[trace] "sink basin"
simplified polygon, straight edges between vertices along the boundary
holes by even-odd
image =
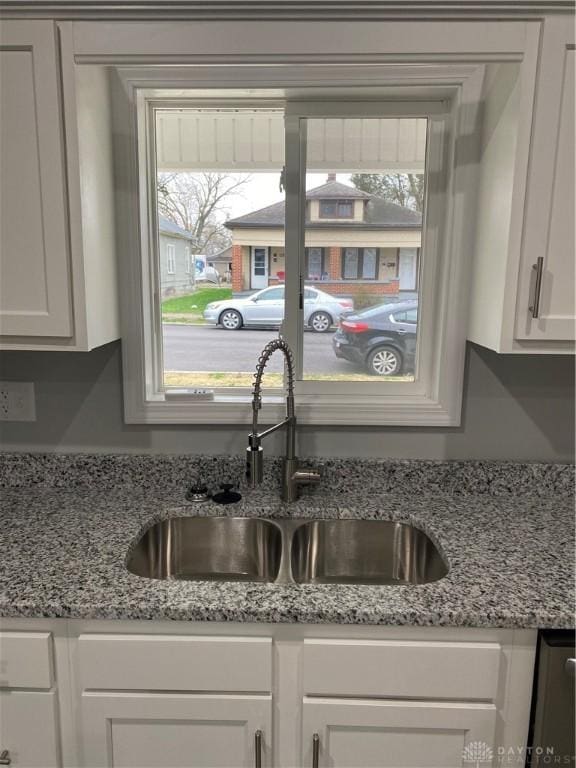
[[[176,517],[156,523],[144,533],[129,556],[127,567],[130,572],[140,576],[159,579],[275,582],[280,567],[282,544],[281,530],[274,524],[257,518],[211,517]]]
[[[278,520],[273,522],[259,518],[221,517],[175,517],[157,523],[144,532],[129,555],[127,565],[129,571],[139,576],[157,579],[243,581],[289,583],[400,584],[421,584],[434,581],[446,575],[449,569],[434,544],[424,532],[408,524],[388,521],[346,520]]]
[[[291,561],[293,579],[298,583],[389,584],[421,584],[438,580],[447,574],[448,568],[432,541],[426,534],[411,525],[388,521],[346,520],[316,520],[302,525],[295,531],[292,542]]]

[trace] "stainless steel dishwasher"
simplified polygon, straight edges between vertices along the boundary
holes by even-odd
[[[575,766],[575,671],[576,659],[574,630],[547,630],[540,633],[532,708],[532,720],[529,741],[531,746],[526,764],[530,768],[553,764],[554,765]]]

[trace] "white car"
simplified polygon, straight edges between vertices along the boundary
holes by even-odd
[[[280,326],[284,317],[284,286],[276,286],[263,289],[248,297],[213,302],[207,305],[204,312],[204,319],[209,323],[220,325],[227,330],[238,330],[244,326]],[[304,324],[312,330],[320,333],[328,331],[336,324],[343,313],[351,311],[354,307],[351,299],[334,297],[316,288],[306,286],[304,292]]]

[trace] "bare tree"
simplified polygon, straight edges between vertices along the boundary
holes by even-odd
[[[351,176],[352,183],[359,189],[373,195],[422,213],[424,201],[424,174],[402,174],[398,173],[388,174],[366,174],[358,173]]]
[[[226,202],[233,196],[240,193],[241,189],[250,179],[249,175],[230,174],[211,172],[202,173],[159,173],[157,187],[158,209],[160,214],[194,235],[194,250],[198,253],[211,254],[229,245],[231,241],[229,231],[223,226],[227,210]]]

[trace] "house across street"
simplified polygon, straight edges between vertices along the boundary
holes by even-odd
[[[321,288],[329,294],[353,296],[363,294],[382,296],[382,300],[401,296],[403,291],[417,291],[421,237],[421,213],[388,201],[336,180],[336,174],[329,174],[326,183],[307,192],[306,225],[305,280],[322,282]],[[281,283],[285,280],[286,268],[284,241],[285,203],[280,202],[225,222],[232,235],[232,288],[235,293],[263,288]]]

